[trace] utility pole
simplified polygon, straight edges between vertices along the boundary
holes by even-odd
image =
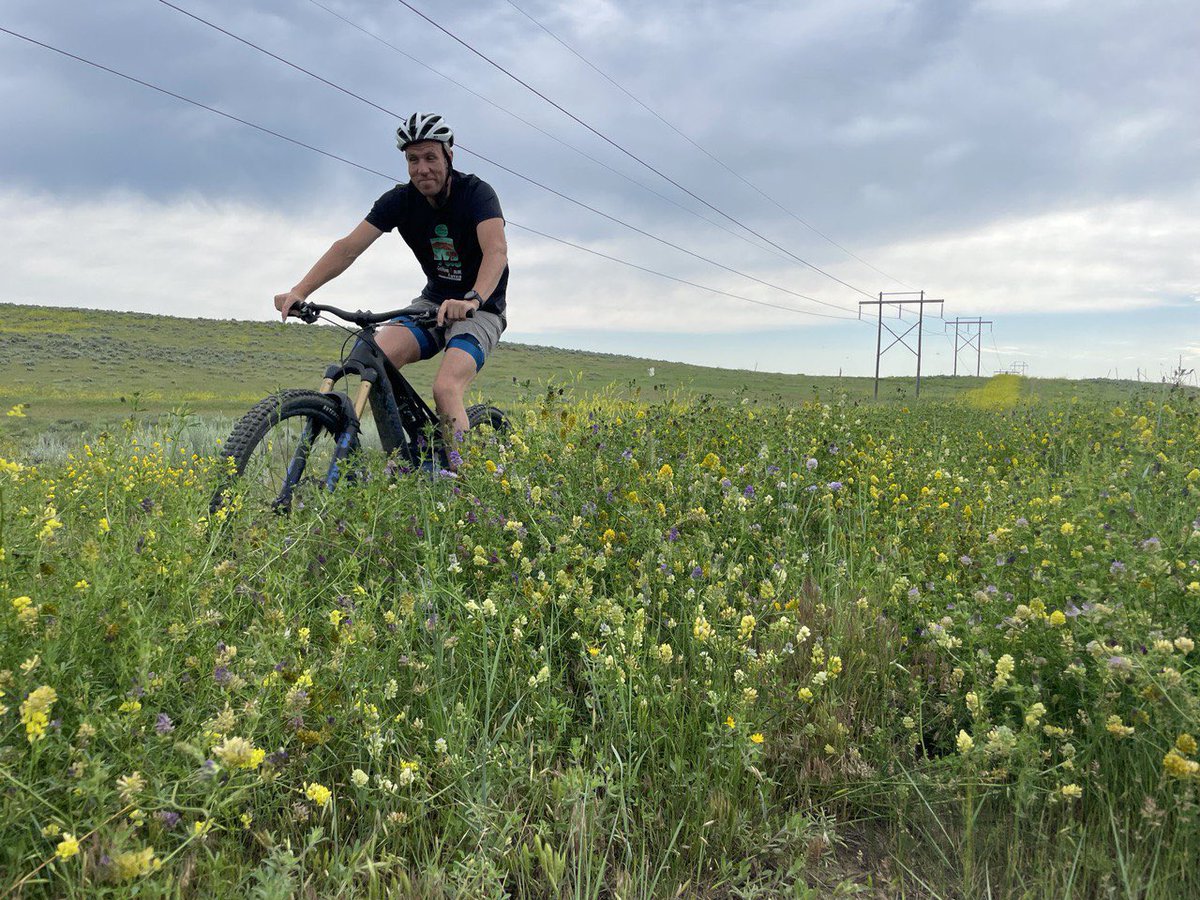
[[[977,350],[977,377],[979,377],[981,369],[981,341],[982,325],[986,323],[990,326],[994,323],[990,320],[974,319],[963,319],[957,318],[951,322],[947,322],[945,326],[954,325],[955,329],[954,370],[953,374],[957,377],[957,368],[960,349],[966,349],[972,346]],[[967,326],[974,326],[976,330],[973,337],[968,333],[960,348],[960,326],[965,328]]]
[[[916,396],[919,397],[920,388],[923,323],[923,311],[926,304],[944,304],[944,299],[926,299],[924,290],[905,292],[880,292],[876,301],[860,301],[859,317],[862,317],[862,307],[874,305],[878,307],[877,343],[875,366],[874,397],[878,399],[881,356],[898,343],[902,345],[916,356]],[[896,306],[898,319],[902,316],[903,305],[918,304],[918,320],[899,335],[889,325],[885,325],[882,314],[884,306]],[[894,339],[886,348],[882,348],[882,331],[886,328]],[[910,346],[906,338],[915,327],[918,331],[916,349]],[[884,296],[912,296],[919,295],[919,299],[884,300]]]

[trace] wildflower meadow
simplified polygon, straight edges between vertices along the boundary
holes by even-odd
[[[1021,402],[1013,375],[959,401],[866,403],[838,396],[797,404],[675,395],[647,401],[546,391],[511,409],[512,431],[470,435],[457,476],[434,481],[390,473],[378,451],[361,454],[358,478],[281,516],[243,505],[209,516],[208,501],[225,465],[218,452],[136,419],[80,441],[65,458],[37,462],[10,441],[0,447],[0,896],[649,898],[654,897],[1188,897],[1200,894],[1200,701],[1200,412],[1195,395],[1156,386],[1121,401]]]

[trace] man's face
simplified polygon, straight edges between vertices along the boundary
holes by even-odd
[[[412,144],[404,150],[408,166],[408,172],[412,183],[422,195],[428,198],[435,198],[441,191],[449,174],[449,168],[441,142],[429,140]]]

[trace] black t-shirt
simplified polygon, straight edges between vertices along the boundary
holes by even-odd
[[[476,227],[481,221],[503,217],[497,194],[488,184],[475,176],[452,170],[450,195],[444,207],[435,209],[411,183],[399,185],[380,196],[365,220],[382,231],[397,230],[414,253],[427,277],[422,296],[438,302],[450,298],[459,299],[474,286],[482,260]],[[506,266],[495,289],[481,309],[488,312],[503,313],[506,307],[506,291],[509,270]]]

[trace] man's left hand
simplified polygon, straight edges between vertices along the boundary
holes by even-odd
[[[447,299],[439,306],[437,321],[439,328],[451,322],[465,320],[469,313],[479,309],[479,304],[473,300],[465,300]]]

